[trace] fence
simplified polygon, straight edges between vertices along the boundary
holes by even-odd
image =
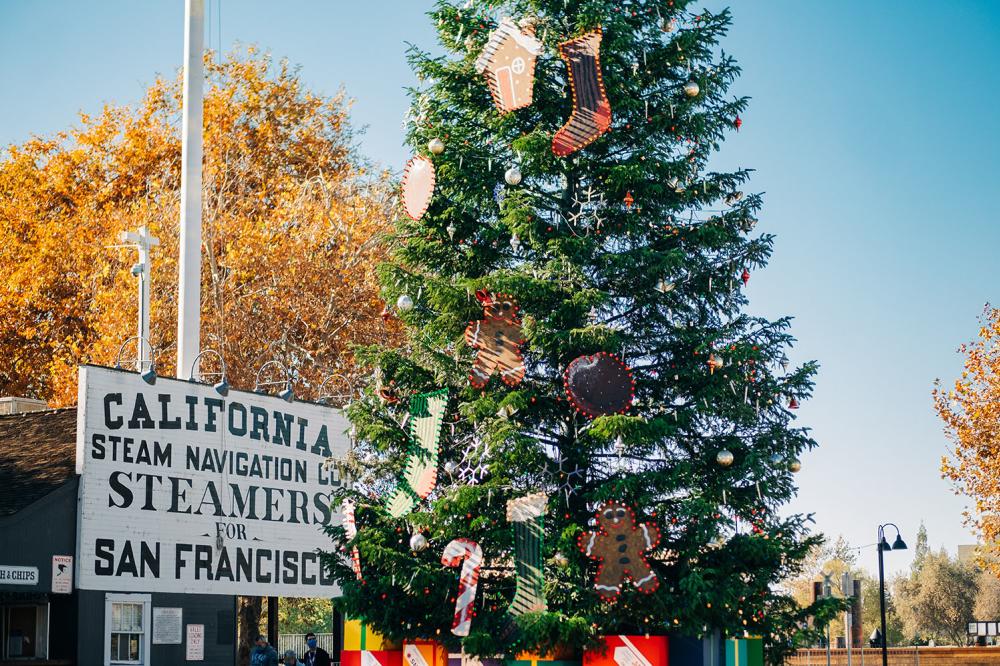
[[[284,652],[288,650],[294,650],[300,657],[308,648],[305,639],[305,634],[279,634],[277,647],[279,658],[283,656]],[[331,654],[335,660],[339,647],[335,645],[334,636],[332,633],[320,633],[316,635],[318,647],[322,648]]]
[[[908,648],[888,648],[888,666],[1000,666],[1000,647],[908,647]],[[785,661],[785,666],[826,666],[826,649],[801,649]],[[853,648],[851,652],[851,666],[881,666],[881,650],[873,648]],[[831,649],[830,654],[830,666],[847,666],[848,658],[846,649]]]

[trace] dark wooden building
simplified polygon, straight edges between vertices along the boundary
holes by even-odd
[[[0,666],[27,665],[95,666],[117,663],[163,666],[187,663],[183,632],[186,624],[204,625],[204,664],[231,666],[235,663],[236,596],[152,593],[139,589],[125,593],[77,589],[72,580],[73,565],[65,560],[76,555],[78,480],[75,471],[77,412],[76,408],[0,416]],[[154,616],[161,622],[154,634]],[[69,576],[67,582],[53,578]]]

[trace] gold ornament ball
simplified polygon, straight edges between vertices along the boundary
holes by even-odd
[[[443,141],[439,138],[435,137],[429,141],[428,148],[431,153],[435,155],[439,155],[443,153],[445,149],[445,145]]]
[[[687,82],[684,86],[684,91],[687,96],[693,98],[698,96],[700,92],[700,88],[697,82],[693,81]]]
[[[561,552],[556,552],[552,559],[554,564],[560,568],[565,568],[569,566],[569,561],[567,557]]]
[[[505,180],[508,185],[513,186],[519,185],[522,180],[522,174],[519,168],[514,165],[505,171]]]
[[[801,470],[802,466],[800,461],[794,458],[788,465],[789,471],[793,473],[797,473]]]
[[[717,453],[716,460],[718,464],[724,467],[729,467],[734,461],[734,455],[730,450],[724,449]]]
[[[410,548],[415,552],[420,552],[428,547],[428,542],[426,538],[423,534],[418,532],[412,535],[410,539]]]

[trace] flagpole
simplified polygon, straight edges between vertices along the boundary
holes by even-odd
[[[200,309],[202,218],[201,197],[202,193],[203,119],[203,102],[204,0],[185,0],[185,30],[184,37],[185,63],[183,75],[182,144],[179,260],[177,352],[176,377],[186,380],[200,349]]]

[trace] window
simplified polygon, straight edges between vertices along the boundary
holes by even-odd
[[[150,613],[150,595],[134,594],[115,594],[107,593],[106,597],[105,620],[105,666],[121,664],[148,664]]]
[[[2,639],[0,646],[0,660],[9,659],[46,658],[48,650],[47,640],[48,622],[48,605],[33,604],[31,605],[22,605],[0,606],[0,635]]]

